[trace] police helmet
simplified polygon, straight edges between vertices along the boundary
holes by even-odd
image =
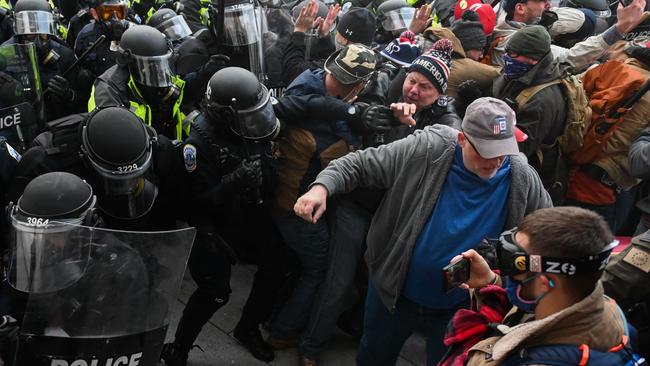
[[[150,183],[146,180],[152,164],[153,154],[153,146],[156,142],[155,131],[146,125],[134,114],[129,110],[119,107],[110,107],[96,110],[88,116],[82,129],[82,141],[81,150],[86,162],[94,169],[104,189],[98,193],[100,198],[98,205],[104,212],[112,216],[124,219],[132,219],[140,217],[147,213],[151,208],[157,195],[157,190],[149,187]]]
[[[279,132],[279,124],[274,112],[272,99],[268,90],[250,71],[239,67],[227,67],[215,73],[209,81],[206,93],[206,106],[208,117],[213,119],[226,118],[233,133],[251,140],[260,140],[274,137]]]
[[[398,34],[407,29],[409,26],[415,14],[415,9],[409,6],[405,0],[386,0],[377,7],[377,16],[378,20],[377,22],[382,30]]]
[[[8,211],[11,222],[10,257],[7,279],[11,286],[20,291],[34,293],[40,293],[56,291],[66,287],[78,280],[83,274],[81,267],[88,255],[88,248],[75,239],[75,235],[88,230],[80,225],[97,226],[99,220],[95,212],[95,198],[92,187],[80,178],[72,174],[64,172],[51,172],[36,177],[27,185],[17,205],[9,204]]]
[[[147,22],[148,25],[155,28],[166,36],[171,41],[176,41],[184,38],[192,34],[191,30],[183,16],[179,15],[171,9],[167,8],[161,8],[154,13]]]
[[[151,26],[143,25],[131,25],[124,33],[121,38],[118,50],[117,63],[121,66],[128,66],[131,74],[135,81],[145,86],[154,87],[168,87],[173,85],[172,79],[173,75],[171,67],[171,61],[172,53],[171,46],[165,36],[159,31]]]
[[[54,18],[52,13],[52,9],[46,0],[19,0],[14,7],[14,33],[19,36],[23,35],[40,34],[55,35],[56,33]]]

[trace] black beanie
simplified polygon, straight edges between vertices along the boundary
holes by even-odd
[[[371,11],[365,8],[350,8],[341,18],[337,27],[337,31],[348,40],[353,43],[361,43],[367,46],[370,46],[373,40],[376,26],[375,24],[376,20],[375,17]]]
[[[465,51],[475,49],[482,50],[486,44],[486,37],[478,14],[471,10],[465,10],[462,14],[461,19],[452,25],[451,29],[454,34],[460,41]]]
[[[408,69],[408,72],[416,71],[426,77],[438,90],[440,94],[444,94],[447,88],[448,80],[452,63],[451,54],[453,50],[453,44],[447,39],[440,39],[434,43],[429,51],[416,58]]]

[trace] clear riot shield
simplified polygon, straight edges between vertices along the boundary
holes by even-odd
[[[267,21],[267,32],[263,33],[264,49],[264,59],[266,66],[266,73],[268,77],[266,81],[266,85],[273,96],[279,98],[283,93],[286,86],[283,81],[282,72],[283,58],[284,52],[293,31],[293,23],[290,11],[279,4],[272,2],[267,2],[264,10]]]
[[[116,231],[65,224],[53,226],[49,223],[34,221],[36,229],[14,230],[10,262],[7,277],[11,285],[20,290],[30,292],[21,330],[14,365],[33,366],[115,366],[122,365],[155,366],[158,362],[169,322],[170,305],[177,297],[196,231],[192,228],[162,232],[140,232]]]
[[[2,90],[0,94],[0,135],[6,137],[12,146],[25,150],[29,144],[43,128],[45,120],[44,107],[42,99],[42,91],[35,49],[33,44],[14,44],[0,46],[0,71],[5,73]]]

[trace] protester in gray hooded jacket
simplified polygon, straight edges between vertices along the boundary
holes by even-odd
[[[358,356],[359,364],[387,365],[394,361],[409,332],[401,328],[396,330],[385,324],[399,324],[404,309],[412,314],[414,306],[438,319],[436,324],[425,324],[428,341],[428,350],[441,344],[448,311],[458,307],[463,302],[449,302],[448,295],[440,294],[433,306],[410,297],[406,290],[412,280],[424,277],[413,275],[413,262],[422,263],[419,250],[426,245],[436,245],[437,257],[445,257],[440,252],[446,249],[475,245],[492,231],[516,226],[525,215],[537,209],[552,206],[550,199],[534,169],[528,165],[525,157],[519,154],[513,131],[514,113],[504,102],[491,98],[479,98],[469,106],[462,125],[464,132],[445,126],[431,126],[408,137],[390,144],[355,152],[333,161],[320,173],[308,192],[297,201],[294,207],[296,214],[309,221],[316,222],[326,209],[326,197],[348,192],[360,186],[386,189],[386,193],[371,223],[367,238],[368,249],[365,256],[371,280],[367,302],[363,337]],[[415,284],[416,293],[439,292],[439,274],[428,284]],[[422,238],[430,234],[429,228],[440,224],[431,222],[442,218],[446,227],[440,235]],[[374,338],[390,332],[395,340],[384,344]],[[371,295],[380,300],[383,309],[369,309]],[[432,261],[423,271],[440,273],[436,262]],[[500,198],[491,205],[484,205],[491,198],[499,193]],[[469,216],[487,219],[469,223],[466,221]],[[473,181],[467,185],[457,180],[459,176]],[[456,204],[470,209],[459,213]],[[491,182],[502,173],[502,183]],[[430,361],[437,355],[428,352]],[[440,215],[441,209],[451,215]],[[446,306],[442,308],[437,305],[446,302]],[[475,194],[483,188],[477,199]],[[450,179],[455,183],[449,187]]]

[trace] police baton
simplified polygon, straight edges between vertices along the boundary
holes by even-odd
[[[75,60],[75,61],[60,75],[65,78],[79,63],[86,58],[89,53],[106,40],[106,35],[101,35],[96,41],[92,43],[88,49],[82,53],[82,55]],[[51,92],[51,90],[49,87],[42,93],[45,94]]]

